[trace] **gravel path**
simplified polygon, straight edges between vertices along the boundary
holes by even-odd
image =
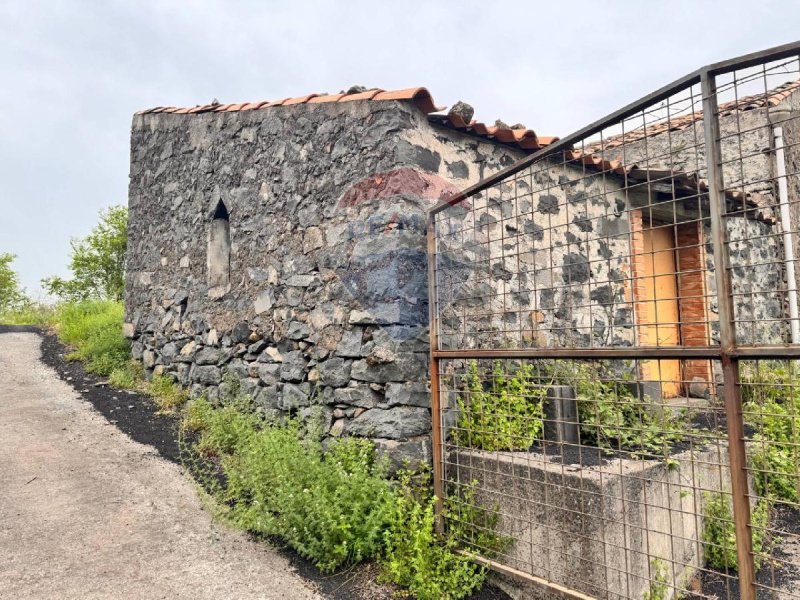
[[[135,442],[120,432],[39,361],[40,336],[32,333],[1,333],[0,338],[0,440],[4,451],[0,464],[0,599],[97,599],[104,598],[159,599],[321,599],[280,555],[217,523],[202,509],[195,489],[177,466],[160,458],[151,448]]]

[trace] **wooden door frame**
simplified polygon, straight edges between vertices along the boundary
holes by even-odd
[[[684,346],[710,346],[709,316],[707,282],[707,271],[704,228],[701,221],[692,221],[687,223],[674,224],[654,222],[656,226],[662,225],[671,227],[674,240],[680,343]],[[632,291],[632,302],[634,309],[637,344],[641,338],[642,304],[637,300],[643,296],[644,250],[644,230],[652,227],[653,223],[648,220],[646,228],[641,208],[630,211]],[[711,364],[706,360],[682,360],[680,366],[682,393],[687,394],[688,384],[697,379],[702,379],[713,395]],[[639,377],[643,376],[640,368]]]

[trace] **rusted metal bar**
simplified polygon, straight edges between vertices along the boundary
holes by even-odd
[[[764,346],[736,346],[728,355],[740,359],[744,358],[757,359],[795,359],[800,358],[800,346],[768,345]]]
[[[467,555],[475,561],[486,566],[499,573],[526,583],[531,584],[539,588],[547,594],[547,598],[570,600],[596,600],[596,598],[570,589],[550,581],[513,568],[493,560],[478,556],[472,553],[462,552],[463,554]]]
[[[723,394],[726,412],[729,461],[731,480],[735,535],[736,539],[741,600],[755,600],[755,571],[750,523],[750,512],[741,392],[739,385],[739,361],[733,354],[736,344],[735,316],[733,302],[727,241],[727,230],[724,212],[726,206],[722,163],[716,83],[715,77],[704,71],[701,77],[701,87],[703,99],[703,118],[709,191],[711,225],[719,317],[722,368],[723,372]]]
[[[440,403],[439,380],[439,360],[435,353],[439,346],[438,339],[438,302],[436,282],[436,254],[437,250],[436,235],[436,218],[433,213],[429,213],[427,227],[428,286],[429,304],[430,374],[432,429],[432,451],[434,492],[436,499],[436,518],[435,525],[437,532],[444,532],[443,509],[444,496],[443,479],[443,450],[441,426],[442,419]]]
[[[624,359],[693,358],[720,359],[720,351],[719,347],[649,347],[640,346],[636,347],[569,349],[553,348],[538,348],[509,350],[501,349],[434,350],[433,355],[440,359],[478,359],[482,358],[533,359],[610,359],[619,358]]]
[[[775,61],[800,55],[800,40],[782,45],[744,55],[731,59],[718,62],[707,66],[700,70],[709,76],[713,76],[731,72],[735,70],[739,70],[758,65],[768,61]]]

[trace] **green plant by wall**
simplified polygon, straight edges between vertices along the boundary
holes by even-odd
[[[797,502],[800,498],[800,379],[788,363],[765,361],[760,363],[746,363],[742,365],[740,378],[746,422],[756,430],[749,448],[757,493],[762,496],[789,502]]]
[[[541,436],[543,428],[543,403],[548,387],[539,382],[531,364],[522,364],[513,373],[504,371],[500,361],[494,362],[491,377],[486,384],[482,381],[477,361],[471,361],[467,375],[466,390],[458,400],[459,410],[458,426],[452,433],[454,443],[489,451],[502,450],[528,450]]]
[[[705,499],[704,508],[703,531],[702,537],[706,564],[711,567],[722,570],[737,568],[737,549],[732,511],[729,498],[724,494],[717,492],[707,492],[703,494]],[[762,499],[751,512],[752,545],[756,569],[760,566],[760,556],[764,550],[765,532],[769,520],[770,502]]]
[[[500,516],[497,508],[490,510],[483,506],[477,499],[477,488],[478,482],[474,480],[468,484],[454,485],[448,495],[444,506],[449,535],[462,545],[488,558],[492,558],[507,549],[513,542],[512,538],[500,535],[497,531]]]
[[[310,429],[304,432],[299,423],[267,424],[245,407],[240,397],[223,399],[218,407],[201,398],[190,403],[184,411],[182,453],[188,467],[217,502],[226,518],[237,526],[261,535],[277,536],[324,571],[332,571],[342,566],[377,557],[383,569],[382,579],[399,585],[421,600],[458,600],[482,585],[486,570],[472,561],[469,555],[460,552],[463,540],[476,540],[482,547],[500,549],[509,541],[492,533],[498,518],[478,505],[473,486],[466,486],[462,493],[453,495],[460,509],[458,522],[451,533],[439,536],[434,529],[435,500],[431,494],[429,473],[401,472],[395,482],[386,478],[386,464],[376,457],[373,443],[365,439],[342,438],[324,449]]]
[[[127,364],[130,358],[130,345],[122,333],[122,323],[124,311],[122,304],[118,302],[93,300],[81,302],[60,304],[57,308],[53,319],[59,338],[75,349],[67,358],[80,360],[84,362],[88,371],[107,376],[115,370]]]
[[[570,361],[559,364],[559,380],[572,386],[575,391],[578,404],[581,438],[583,443],[605,449],[660,455],[666,452],[671,445],[685,439],[687,432],[685,416],[661,409],[646,397],[640,398],[632,391],[634,379],[630,371],[626,371],[623,365],[617,365],[616,369],[605,363],[582,361]]]
[[[389,520],[393,499],[391,487],[383,475],[381,463],[375,459],[371,444],[365,440],[349,439],[336,441],[325,453],[317,442],[301,439],[298,423],[276,426],[264,424],[254,415],[229,404],[216,408],[201,398],[190,405],[184,426],[197,433],[196,455],[190,457],[205,464],[205,473],[195,463],[191,469],[205,479],[204,483],[222,505],[228,507],[228,516],[236,525],[258,534],[281,537],[300,554],[308,558],[323,571],[330,572],[347,563],[358,562],[378,554],[382,547],[383,533]]]
[[[385,553],[381,561],[384,572],[383,579],[394,583],[408,590],[419,600],[457,600],[465,597],[482,585],[486,575],[486,569],[472,561],[468,555],[459,553],[458,535],[439,535],[434,531],[436,498],[431,495],[427,479],[415,481],[409,472],[400,472],[397,495],[391,515],[390,525],[385,533]]]
[[[648,591],[643,594],[643,600],[667,600],[669,588],[668,583],[668,572],[667,563],[663,560],[656,558],[650,561],[651,580]]]

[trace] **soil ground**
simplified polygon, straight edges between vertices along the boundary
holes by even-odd
[[[13,428],[21,415],[13,416],[27,395],[31,377],[36,381],[36,412],[26,416],[27,427],[10,439],[14,454],[26,453],[25,444],[43,444],[41,428],[62,424],[63,413],[73,414],[80,422],[91,422],[91,430],[80,434],[77,445],[67,442],[50,448],[52,455],[82,451],[80,468],[58,474],[64,485],[82,488],[81,480],[97,469],[104,470],[110,457],[125,465],[108,464],[117,472],[108,483],[114,488],[114,505],[120,511],[137,502],[174,505],[161,533],[168,536],[172,526],[177,527],[172,543],[185,548],[180,568],[169,561],[145,570],[144,582],[171,574],[175,585],[191,591],[183,595],[172,586],[164,595],[110,592],[121,588],[114,577],[124,579],[143,575],[108,565],[117,575],[109,577],[81,565],[74,565],[74,586],[96,577],[97,590],[86,583],[72,594],[45,594],[54,587],[32,587],[32,578],[47,579],[49,570],[65,570],[65,557],[54,549],[42,549],[50,568],[37,566],[39,558],[18,556],[9,568],[0,559],[0,598],[52,598],[106,598],[115,597],[148,598],[287,598],[328,598],[332,600],[390,600],[397,591],[376,583],[377,567],[361,565],[330,576],[323,575],[311,564],[287,548],[270,546],[215,523],[200,506],[194,486],[181,471],[176,416],[159,414],[149,397],[108,387],[104,379],[85,371],[80,363],[65,360],[66,350],[53,334],[31,327],[0,326],[0,440],[5,427]],[[203,541],[200,532],[185,540],[185,520],[198,520],[210,539],[224,538],[234,545],[224,550],[228,562],[210,579],[205,567],[194,563],[199,560],[191,546]],[[30,471],[15,475],[20,466],[0,465],[0,504],[6,504],[6,494],[18,496],[16,501],[41,493],[41,476],[31,471],[33,480],[22,493],[4,483],[8,477],[24,478]],[[0,505],[0,554],[15,554],[18,540],[14,531],[32,526]],[[70,512],[74,525],[82,530],[85,513],[91,521],[106,519],[105,510],[95,510],[98,494],[87,488]],[[113,562],[141,563],[137,544],[126,544],[125,549],[108,558]],[[490,584],[469,600],[506,600],[510,597]],[[142,524],[131,523],[129,533],[141,544],[153,544],[147,537],[157,532],[137,530]],[[233,586],[228,590],[215,587],[214,579],[249,585],[254,596]],[[153,470],[170,473],[170,486],[161,486],[158,479],[146,482]],[[52,574],[50,586],[64,586],[64,575]],[[131,499],[124,490],[137,482],[142,485]],[[52,499],[42,498],[39,513],[47,512]],[[196,572],[194,584],[182,580],[186,571]],[[61,526],[55,521],[48,531],[58,535]],[[126,447],[121,457],[114,449],[120,444]],[[40,539],[34,545],[53,545]],[[69,440],[69,424],[62,434]],[[250,576],[253,569],[260,570],[259,576]],[[173,496],[179,488],[180,502]],[[229,555],[243,555],[232,560]]]
[[[176,465],[160,458],[152,447],[130,439],[82,400],[80,395],[39,360],[41,338],[33,332],[0,333],[0,437],[6,451],[0,467],[0,598],[16,599],[184,598],[188,599],[255,598],[304,600],[321,598],[311,583],[301,577],[284,556],[214,522],[202,506],[195,489]],[[137,401],[115,391],[115,413],[135,410]],[[87,389],[88,381],[74,381],[80,389]]]

